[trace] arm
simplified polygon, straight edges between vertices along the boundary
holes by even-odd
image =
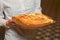
[[[2,18],[4,18],[3,11],[4,7],[3,9],[3,4],[1,0],[0,2],[0,26],[6,26],[6,20]]]

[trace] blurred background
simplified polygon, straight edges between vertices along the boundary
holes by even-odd
[[[42,2],[41,2],[42,12],[43,12],[43,14],[45,14],[51,17],[57,22],[53,24],[48,26],[48,27],[40,28],[41,29],[34,32],[40,32],[38,34],[35,34],[34,38],[31,39],[29,40],[60,40],[60,0],[42,0]],[[0,28],[0,40],[3,40],[4,38],[5,31],[4,31],[5,29],[4,28]],[[37,37],[35,38],[35,37]],[[32,35],[32,34],[31,34]],[[33,37],[33,36],[32,37]]]

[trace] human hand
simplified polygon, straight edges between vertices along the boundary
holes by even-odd
[[[6,24],[16,31],[18,34],[23,36],[24,34],[22,30],[24,29],[21,29],[19,25],[17,24],[12,20],[8,20],[6,23]]]

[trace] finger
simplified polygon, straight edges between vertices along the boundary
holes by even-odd
[[[17,25],[13,23],[9,23],[11,24],[10,25],[15,26]]]
[[[13,23],[15,21],[11,20],[6,21],[9,23]]]

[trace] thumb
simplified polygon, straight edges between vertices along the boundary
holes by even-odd
[[[7,23],[8,24],[13,22],[13,20],[7,20],[6,24]]]

